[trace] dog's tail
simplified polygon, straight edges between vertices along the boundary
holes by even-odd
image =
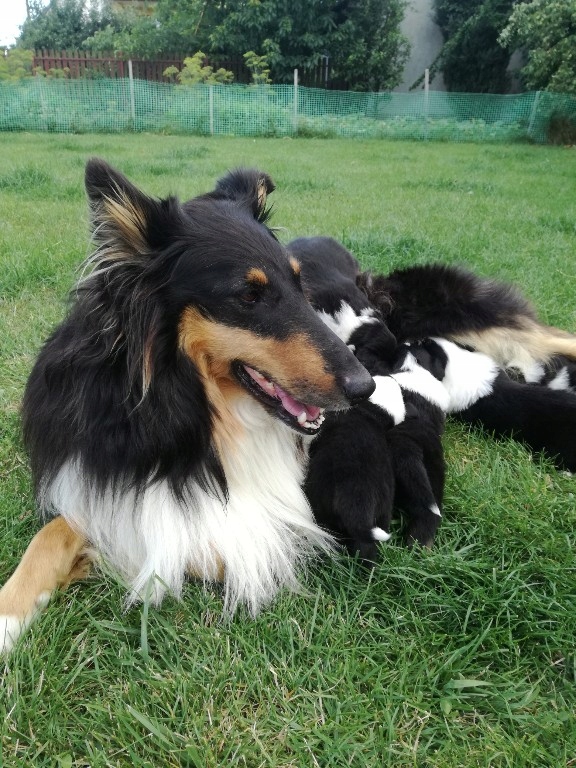
[[[545,326],[530,318],[524,317],[519,320],[518,327],[491,327],[480,330],[471,330],[447,335],[451,340],[485,354],[504,367],[517,367],[524,370],[535,363],[545,364],[556,355],[562,355],[576,361],[576,336],[554,327]]]
[[[85,539],[72,530],[62,517],[56,517],[41,529],[32,540],[15,571],[0,591],[0,654],[10,652],[18,639],[29,625],[46,606],[54,590],[86,576],[90,570],[91,560]]]

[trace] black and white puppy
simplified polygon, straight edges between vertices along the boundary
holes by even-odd
[[[435,357],[439,366],[445,365],[445,372],[442,380],[449,398],[448,411],[467,423],[482,425],[485,429],[499,436],[513,437],[524,442],[535,451],[541,451],[554,460],[558,467],[572,472],[576,472],[576,398],[572,392],[548,386],[541,386],[513,380],[487,355],[465,349],[445,339],[433,339],[414,346],[413,353],[418,360],[422,353],[429,357]]]
[[[391,377],[375,376],[376,389],[371,402],[363,403],[349,412],[333,413],[326,419],[320,435],[310,443],[308,468],[304,488],[317,523],[335,534],[352,555],[357,555],[366,563],[377,561],[378,542],[390,539],[390,528],[396,488],[394,466],[388,437],[395,424],[402,422],[405,416],[405,407],[399,385]]]
[[[542,385],[557,390],[567,390],[576,394],[576,363],[565,356],[558,355],[553,357],[546,363],[536,363],[522,369],[515,367],[510,367],[506,369],[506,373],[513,379],[517,381]]]
[[[305,488],[317,521],[339,535],[350,551],[368,562],[377,559],[377,541],[388,540],[394,502],[403,507],[407,517],[407,542],[431,545],[440,520],[444,483],[444,464],[441,436],[443,431],[446,393],[439,381],[418,364],[407,345],[397,346],[396,340],[356,283],[359,267],[354,257],[331,238],[300,238],[287,246],[300,263],[304,289],[321,318],[350,347],[373,376],[377,388],[369,400],[348,412],[328,415],[321,434],[310,443],[308,471]]]
[[[413,354],[411,345],[399,345],[397,357],[391,376],[401,387],[406,409],[406,418],[387,433],[396,481],[396,504],[405,512],[407,519],[406,535],[408,544],[418,543],[423,546],[431,546],[441,519],[445,479],[445,465],[442,439],[448,402],[447,392],[440,380],[436,360],[417,359]]]

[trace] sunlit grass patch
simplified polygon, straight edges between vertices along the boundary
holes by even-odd
[[[319,561],[305,578],[302,595],[283,595],[254,621],[243,612],[224,622],[219,588],[189,583],[182,602],[167,599],[159,609],[140,606],[124,612],[122,586],[104,573],[57,596],[6,663],[0,663],[1,759],[3,766],[171,767],[186,766],[429,768],[569,768],[576,754],[576,661],[574,641],[576,634],[576,481],[519,444],[450,421],[445,441],[448,470],[444,518],[433,551],[406,550],[398,520],[378,566],[370,575],[345,556]],[[275,181],[273,224],[284,242],[301,235],[328,234],[344,242],[366,267],[379,271],[432,260],[467,265],[481,274],[515,281],[537,306],[544,320],[575,331],[576,153],[544,147],[300,139],[216,139],[168,136],[0,134],[0,579],[7,578],[37,527],[29,473],[19,434],[19,405],[28,372],[42,341],[65,312],[66,298],[88,249],[88,219],[83,189],[83,166],[89,156],[102,155],[152,195],[178,194],[182,199],[207,191],[226,169],[240,165],[263,168]]]

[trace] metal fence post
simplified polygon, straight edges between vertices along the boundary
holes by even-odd
[[[424,90],[424,108],[425,130],[425,140],[428,140],[429,136],[429,69],[427,68],[425,69]]]
[[[294,100],[293,131],[296,135],[298,131],[298,69],[294,69]]]
[[[214,135],[214,89],[211,84],[209,87],[209,125],[210,135]]]
[[[133,123],[133,127],[135,127],[136,114],[135,109],[135,102],[134,83],[133,74],[132,61],[130,58],[128,61],[129,85],[130,91],[130,95],[131,115]]]

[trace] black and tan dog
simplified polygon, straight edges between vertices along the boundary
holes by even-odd
[[[0,650],[10,648],[56,588],[85,573],[90,550],[102,557],[130,584],[129,602],[148,594],[157,604],[166,591],[179,596],[186,575],[223,582],[225,608],[231,612],[241,602],[254,614],[284,586],[296,587],[298,567],[315,551],[330,546],[330,538],[315,522],[302,489],[304,468],[301,438],[320,429],[326,409],[345,409],[372,394],[374,381],[346,346],[319,319],[302,292],[299,267],[266,226],[266,194],[274,188],[266,173],[238,170],[221,179],[214,191],[181,205],[175,198],[151,199],[103,161],[92,160],[85,170],[95,246],[87,275],[73,291],[71,312],[45,343],[31,372],[23,402],[23,428],[41,513],[53,519],[36,536],[12,577],[0,592]]]

